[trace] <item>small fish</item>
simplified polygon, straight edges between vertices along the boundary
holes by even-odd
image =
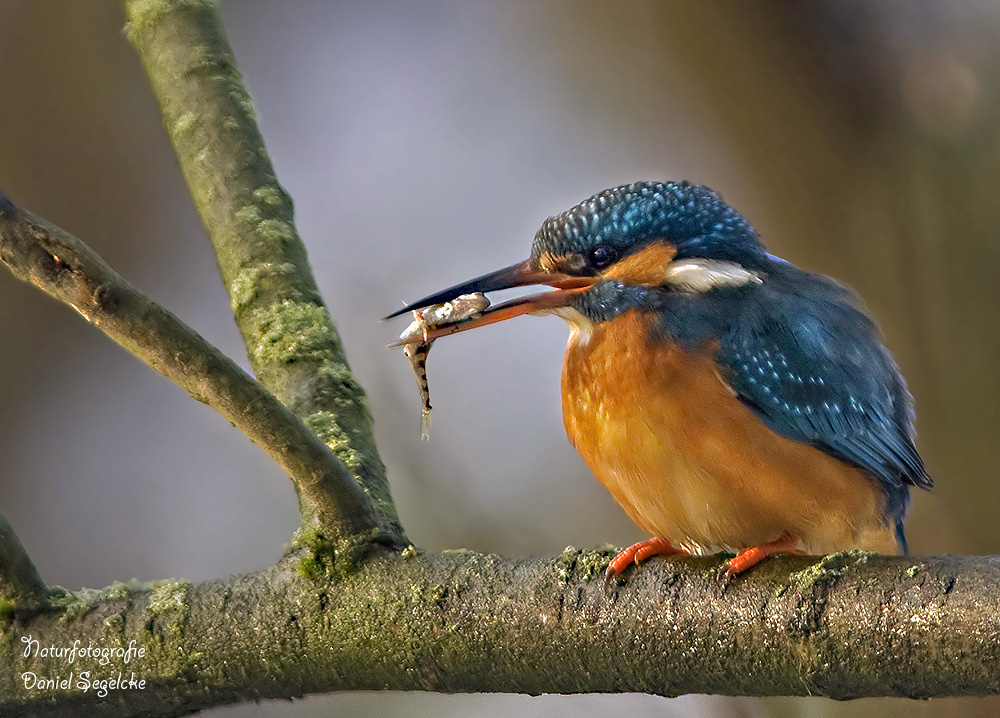
[[[412,312],[414,318],[410,325],[401,333],[400,340],[408,341],[403,346],[404,355],[409,359],[418,387],[422,401],[421,424],[421,439],[429,440],[431,421],[431,407],[426,369],[426,362],[433,340],[427,340],[427,334],[430,329],[471,319],[480,315],[491,303],[483,293],[474,293],[460,296],[449,302],[432,306]]]
[[[426,360],[433,342],[416,342],[405,345],[403,349],[405,355],[410,361],[422,401],[421,422],[421,438],[425,441],[429,440],[431,424],[431,414],[432,406],[430,402],[429,387],[426,371]]]

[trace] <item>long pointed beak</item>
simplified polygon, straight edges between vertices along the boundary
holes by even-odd
[[[390,319],[421,308],[450,301],[462,295],[472,293],[482,293],[537,284],[543,284],[559,288],[571,288],[577,286],[590,286],[593,282],[588,278],[536,270],[531,267],[529,259],[521,262],[454,286],[423,298],[388,315],[383,319]]]
[[[561,273],[538,270],[531,267],[529,259],[494,272],[481,276],[428,296],[388,315],[385,319],[390,319],[411,311],[450,301],[462,295],[473,293],[482,293],[538,284],[554,287],[554,291],[543,292],[511,300],[491,307],[478,316],[458,323],[429,328],[427,335],[428,340],[494,323],[525,314],[553,309],[568,304],[575,295],[591,287],[595,280],[590,277],[579,277]],[[401,345],[407,342],[401,341],[396,344]]]

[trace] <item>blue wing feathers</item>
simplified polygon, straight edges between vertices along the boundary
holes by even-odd
[[[881,343],[880,333],[853,292],[827,278],[805,272],[787,263],[776,264],[762,285],[739,291],[760,293],[755,297],[720,291],[694,300],[676,295],[666,299],[660,328],[681,344],[694,348],[710,337],[719,339],[717,361],[737,395],[769,428],[786,437],[809,444],[864,469],[881,482],[886,493],[888,514],[899,521],[905,509],[910,484],[927,488],[932,485],[913,443],[911,398],[891,356]]]

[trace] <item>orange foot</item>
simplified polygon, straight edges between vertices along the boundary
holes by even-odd
[[[774,553],[789,553],[801,555],[805,553],[799,546],[799,538],[786,533],[777,540],[754,547],[748,548],[741,551],[727,563],[725,573],[728,578],[741,573],[753,567]]]
[[[632,563],[639,563],[655,555],[664,555],[689,554],[687,550],[673,546],[669,541],[661,538],[653,538],[635,544],[622,551],[609,563],[605,575],[605,581],[611,581],[615,579]]]

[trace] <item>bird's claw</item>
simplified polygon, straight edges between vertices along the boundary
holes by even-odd
[[[632,564],[637,564],[657,555],[685,555],[689,553],[686,549],[676,547],[668,540],[657,537],[633,544],[616,555],[609,564],[605,572],[605,587],[609,588],[616,585],[621,574]]]

